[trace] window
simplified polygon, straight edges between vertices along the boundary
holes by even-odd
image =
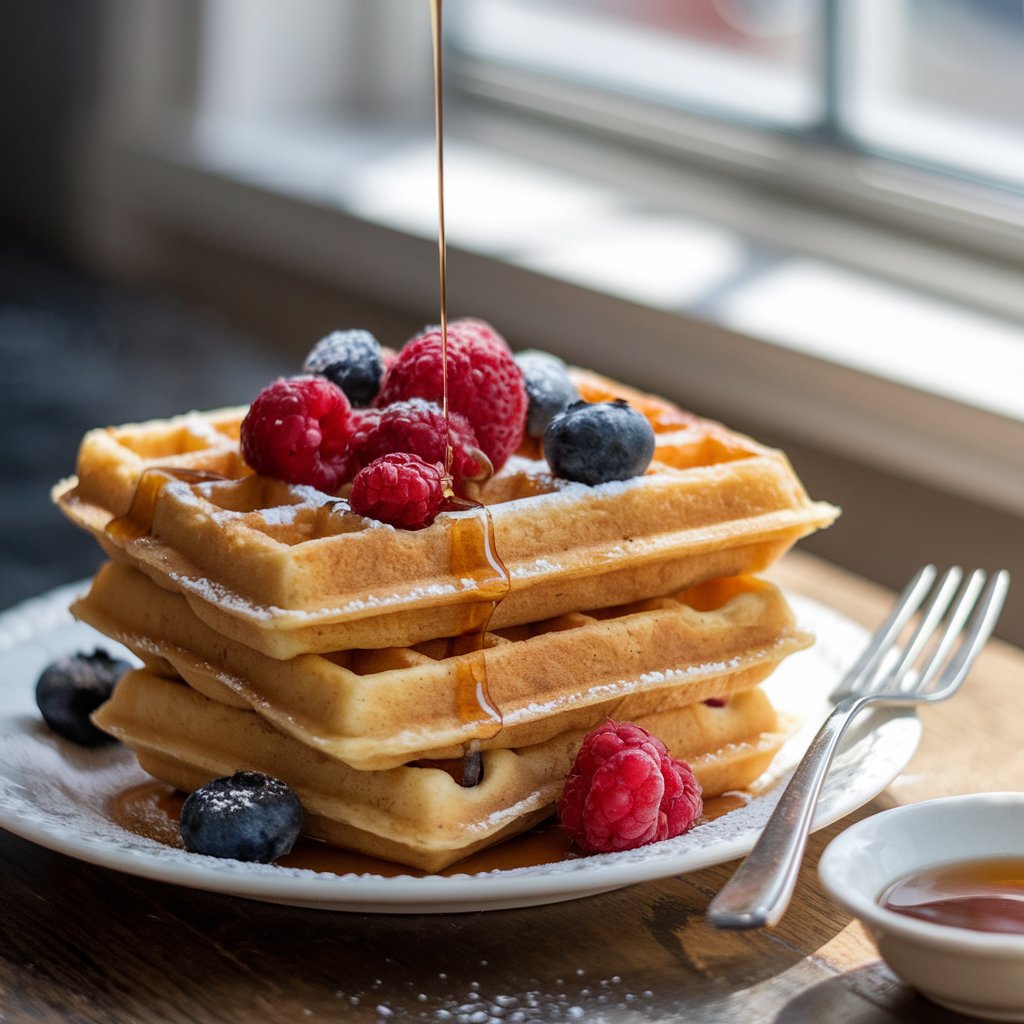
[[[931,220],[952,218],[950,233],[959,237],[968,210],[994,239],[1005,238],[1005,223],[1022,219],[1020,192],[1024,182],[1024,5],[1018,0],[662,0],[460,0],[452,40],[463,60],[462,82],[471,92],[667,149],[682,150],[691,158],[851,206],[873,201],[872,215],[897,213],[905,223],[909,207],[921,208]],[[1023,256],[1019,235],[1011,245],[997,245],[1003,255]]]
[[[753,4],[730,2],[677,3],[664,0],[552,0],[471,0],[458,8],[456,39],[465,50],[477,56],[592,87],[612,90],[644,100],[687,106],[710,113],[745,118],[779,126],[808,127],[822,116],[822,102],[816,85],[819,56],[815,46],[821,14],[812,0],[790,0]]]
[[[885,152],[997,184],[1024,187],[1024,4],[1015,0],[867,0],[858,6],[859,18],[849,26],[850,64],[845,99],[850,134],[864,144]]]

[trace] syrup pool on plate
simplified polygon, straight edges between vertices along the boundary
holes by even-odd
[[[529,830],[469,856],[437,873],[443,875],[473,874],[490,871],[534,867],[587,856],[575,849],[555,817],[551,817]],[[177,827],[185,795],[162,782],[152,781],[134,786],[115,795],[109,802],[108,812],[112,820],[127,831],[171,847],[184,848]],[[404,875],[423,877],[426,872],[382,859],[332,846],[301,835],[291,852],[276,862],[280,866],[337,874],[367,874],[389,877]],[[706,801],[698,827],[744,805],[748,799],[740,794],[726,794]]]

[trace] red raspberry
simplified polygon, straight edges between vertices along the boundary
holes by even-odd
[[[701,789],[688,765],[669,756],[664,744],[639,725],[607,721],[585,737],[565,784],[558,806],[559,816],[568,835],[583,849],[594,852],[606,852],[629,849],[683,834],[690,829],[702,812]]]
[[[445,424],[442,409],[434,403],[415,398],[392,404],[363,417],[353,432],[350,447],[358,466],[365,466],[382,455],[397,452],[407,452],[420,456],[425,462],[445,464]],[[479,451],[476,437],[467,419],[459,413],[450,412],[450,423],[453,454],[452,474],[457,485],[464,479],[475,479],[483,476],[485,471],[484,459]]]
[[[356,474],[349,498],[350,508],[360,514],[399,527],[418,529],[432,523],[443,501],[443,468],[440,463],[429,464],[413,453],[390,453],[376,459]]]
[[[659,822],[656,842],[684,834],[695,824],[703,811],[702,790],[688,763],[665,754],[661,759],[660,770],[665,783],[665,791],[659,810]]]
[[[369,431],[379,418],[379,411],[371,407],[352,407],[351,414],[350,437],[348,443],[348,450],[353,451],[358,436]],[[352,469],[353,473],[361,467],[357,464]]]
[[[522,441],[528,404],[523,375],[503,340],[490,328],[478,321],[455,321],[448,328],[449,388],[449,409],[465,415],[495,471],[500,468]],[[419,397],[441,404],[443,399],[443,368],[441,331],[432,329],[407,343],[386,371],[376,403],[379,408],[404,399]]]
[[[648,730],[631,722],[617,723],[609,720],[591,731],[584,739],[576,756],[572,772],[591,777],[603,763],[622,750],[631,749],[643,749],[656,760],[667,753],[667,749],[662,741],[650,734]]]
[[[497,346],[500,350],[511,351],[505,339],[487,322],[477,318],[466,317],[457,319],[449,324],[449,331],[454,330],[460,337],[469,338],[482,343]]]
[[[241,425],[241,448],[244,459],[257,473],[297,484],[307,484],[329,493],[336,491],[349,476],[350,457],[347,446],[351,427],[351,410],[346,396],[336,385],[321,377],[305,376],[278,380],[262,390],[253,403]]]

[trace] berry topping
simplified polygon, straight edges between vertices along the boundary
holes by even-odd
[[[304,373],[320,375],[328,379],[342,389],[353,406],[362,406],[370,404],[377,394],[384,370],[384,361],[382,349],[375,337],[368,331],[356,329],[344,331],[335,331],[321,339],[310,352],[303,365]]]
[[[526,425],[527,436],[540,439],[552,419],[580,397],[577,388],[569,378],[564,361],[550,354],[536,350],[526,350],[516,354],[515,359],[523,374],[529,404]]]
[[[321,377],[307,376],[279,380],[263,389],[252,404],[241,426],[241,445],[244,459],[258,473],[291,483],[311,485],[329,493],[336,491],[350,476],[350,456],[347,445],[351,429],[351,412],[348,399],[338,386]]]
[[[452,321],[449,325],[449,332],[453,330],[464,339],[470,339],[477,343],[495,346],[499,349],[507,352],[511,351],[505,339],[487,322],[478,318],[464,317]],[[440,327],[435,327],[431,330],[439,331]]]
[[[439,463],[429,463],[413,453],[393,453],[380,456],[356,474],[349,498],[350,508],[359,514],[399,527],[418,529],[432,523],[443,501],[443,466]]]
[[[382,455],[403,452],[417,455],[427,463],[445,463],[445,421],[441,408],[433,402],[415,398],[385,406],[372,416],[364,416],[353,433],[350,447],[359,467],[367,465]],[[484,455],[479,451],[475,434],[467,419],[459,413],[450,412],[450,431],[453,450],[452,474],[457,485],[464,479],[479,479],[489,471]]]
[[[480,448],[497,471],[522,441],[528,403],[522,373],[501,337],[481,321],[461,320],[452,323],[448,330],[448,377],[449,409],[466,417],[478,439]],[[376,404],[382,406],[406,399],[418,397],[441,404],[443,399],[443,364],[441,331],[433,328],[408,342],[387,369]]]
[[[591,485],[637,477],[645,472],[654,454],[655,436],[648,420],[622,399],[607,402],[595,403],[577,402],[553,419],[543,435],[543,451],[553,473],[558,477]]]
[[[558,803],[559,816],[566,832],[584,851],[607,852],[630,849],[686,833],[702,813],[701,789],[687,763],[671,758],[663,743],[639,725],[607,721],[584,737]]]
[[[90,714],[108,699],[117,681],[131,667],[127,662],[111,658],[107,652],[97,648],[91,655],[81,653],[57,661],[46,668],[39,678],[36,687],[36,702],[47,725],[61,736],[83,746],[96,746],[114,741],[113,737],[97,728],[90,720]]]
[[[353,407],[351,411],[350,425],[349,429],[350,435],[346,445],[349,452],[354,452],[357,436],[367,432],[378,422],[380,411],[372,407]],[[353,464],[351,468],[352,474],[360,468],[358,464]]]
[[[233,776],[217,778],[196,790],[185,800],[180,817],[180,833],[187,851],[251,862],[269,863],[289,852],[298,836],[302,820],[302,809],[297,795],[286,783],[257,771],[238,771]]]

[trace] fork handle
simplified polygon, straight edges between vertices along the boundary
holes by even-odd
[[[839,701],[811,743],[750,854],[709,905],[706,919],[715,927],[734,930],[752,929],[776,924],[785,912],[795,887],[816,804],[826,775],[844,731],[853,718],[873,698],[863,695],[850,695]]]

